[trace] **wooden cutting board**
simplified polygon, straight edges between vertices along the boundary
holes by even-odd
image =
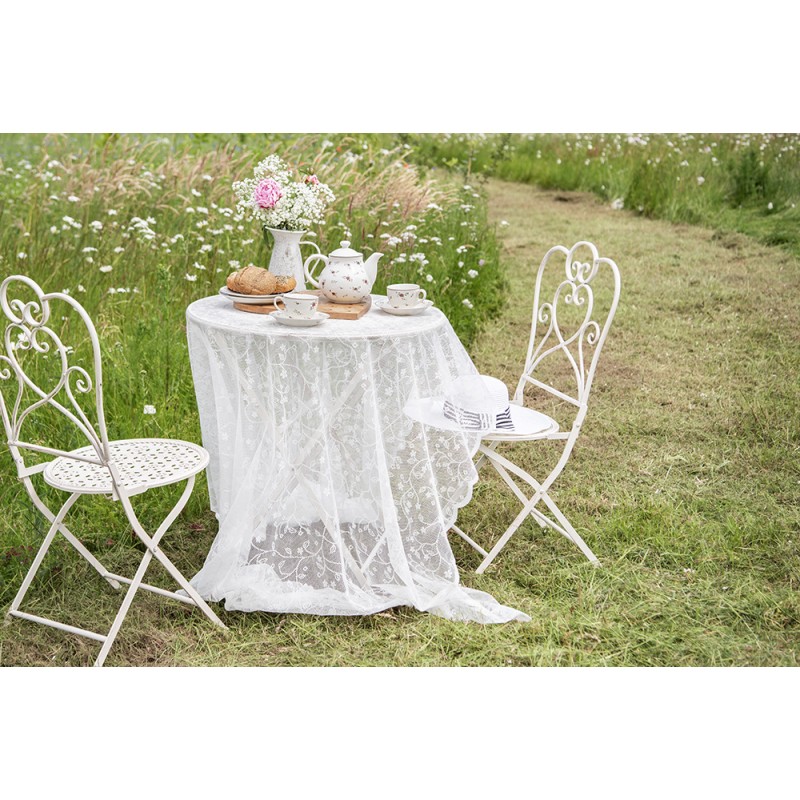
[[[303,294],[312,294],[321,297],[318,306],[318,311],[326,313],[333,319],[356,320],[366,314],[371,305],[371,295],[363,303],[333,303],[323,298],[321,290],[304,290]],[[251,313],[268,314],[278,310],[274,305],[256,305],[242,304],[234,302],[234,308]]]

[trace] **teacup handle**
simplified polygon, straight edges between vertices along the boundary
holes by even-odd
[[[283,295],[278,295],[274,300],[274,304],[277,309],[285,312],[286,308],[285,306],[285,302],[283,302]],[[279,302],[283,303],[283,309],[279,304]]]
[[[425,289],[421,288],[419,291],[419,302],[423,301],[427,298],[427,294]]]

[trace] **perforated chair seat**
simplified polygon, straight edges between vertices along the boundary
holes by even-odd
[[[203,470],[209,462],[209,453],[198,445],[181,440],[161,439],[128,439],[109,442],[112,461],[119,472],[122,486],[130,493],[137,493],[150,488],[171,484],[187,479]],[[84,494],[112,494],[112,482],[109,470],[105,467],[62,456],[51,461],[43,472],[44,480],[53,487],[66,491]],[[97,458],[94,447],[88,446],[70,452],[77,456]]]

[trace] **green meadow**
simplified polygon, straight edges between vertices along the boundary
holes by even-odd
[[[620,266],[623,288],[619,310],[602,355],[581,439],[551,494],[604,564],[595,569],[564,539],[527,521],[484,575],[475,575],[479,556],[457,537],[451,538],[463,582],[531,615],[531,623],[494,626],[453,623],[403,607],[362,619],[217,611],[231,631],[222,636],[197,612],[159,597],[138,594],[107,665],[696,666],[800,664],[800,458],[800,168],[798,135],[573,134],[246,136],[0,135],[0,139],[0,277],[26,273],[50,291],[68,291],[84,304],[97,325],[104,357],[106,413],[111,438],[161,436],[201,441],[184,328],[186,304],[217,291],[230,271],[250,263],[266,266],[270,248],[253,224],[237,217],[231,185],[270,152],[319,175],[338,197],[323,225],[312,231],[324,253],[349,238],[359,250],[384,252],[376,292],[395,280],[419,281],[449,318],[479,369],[515,386],[526,353],[535,269],[549,246],[588,239]],[[26,600],[26,610],[99,631],[110,624],[120,598],[62,541],[57,540]],[[6,451],[0,454],[0,612],[10,604],[47,527],[30,505]],[[15,620],[0,629],[0,666],[90,665],[98,645],[70,634]],[[115,504],[87,497],[70,512],[69,525],[117,573],[134,571],[142,553]],[[164,550],[189,577],[199,569],[217,531],[202,479],[189,505],[163,541]],[[500,535],[519,509],[516,500],[487,469],[457,524],[485,545]],[[534,475],[546,475],[556,453],[543,444],[510,446],[512,458]],[[150,491],[138,504],[144,525],[162,518],[180,489]],[[40,439],[71,436],[60,420],[45,418],[36,430]],[[80,358],[88,344],[66,320],[61,331]],[[146,580],[167,587],[170,583],[155,564]],[[55,506],[58,492],[42,493]]]

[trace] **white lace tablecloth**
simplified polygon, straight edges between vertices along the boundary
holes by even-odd
[[[207,472],[211,504],[219,520],[219,531],[203,567],[191,582],[206,600],[225,601],[226,609],[342,615],[372,614],[402,604],[453,619],[487,623],[529,619],[525,614],[501,605],[486,593],[462,587],[447,535],[459,509],[469,501],[477,475],[472,460],[480,440],[477,435],[440,431],[412,421],[401,410],[411,397],[439,395],[452,378],[477,371],[445,316],[435,307],[418,316],[397,317],[373,308],[359,320],[330,320],[311,328],[286,328],[267,316],[238,311],[223,297],[210,297],[192,303],[187,310],[187,333],[204,445],[212,457]]]

